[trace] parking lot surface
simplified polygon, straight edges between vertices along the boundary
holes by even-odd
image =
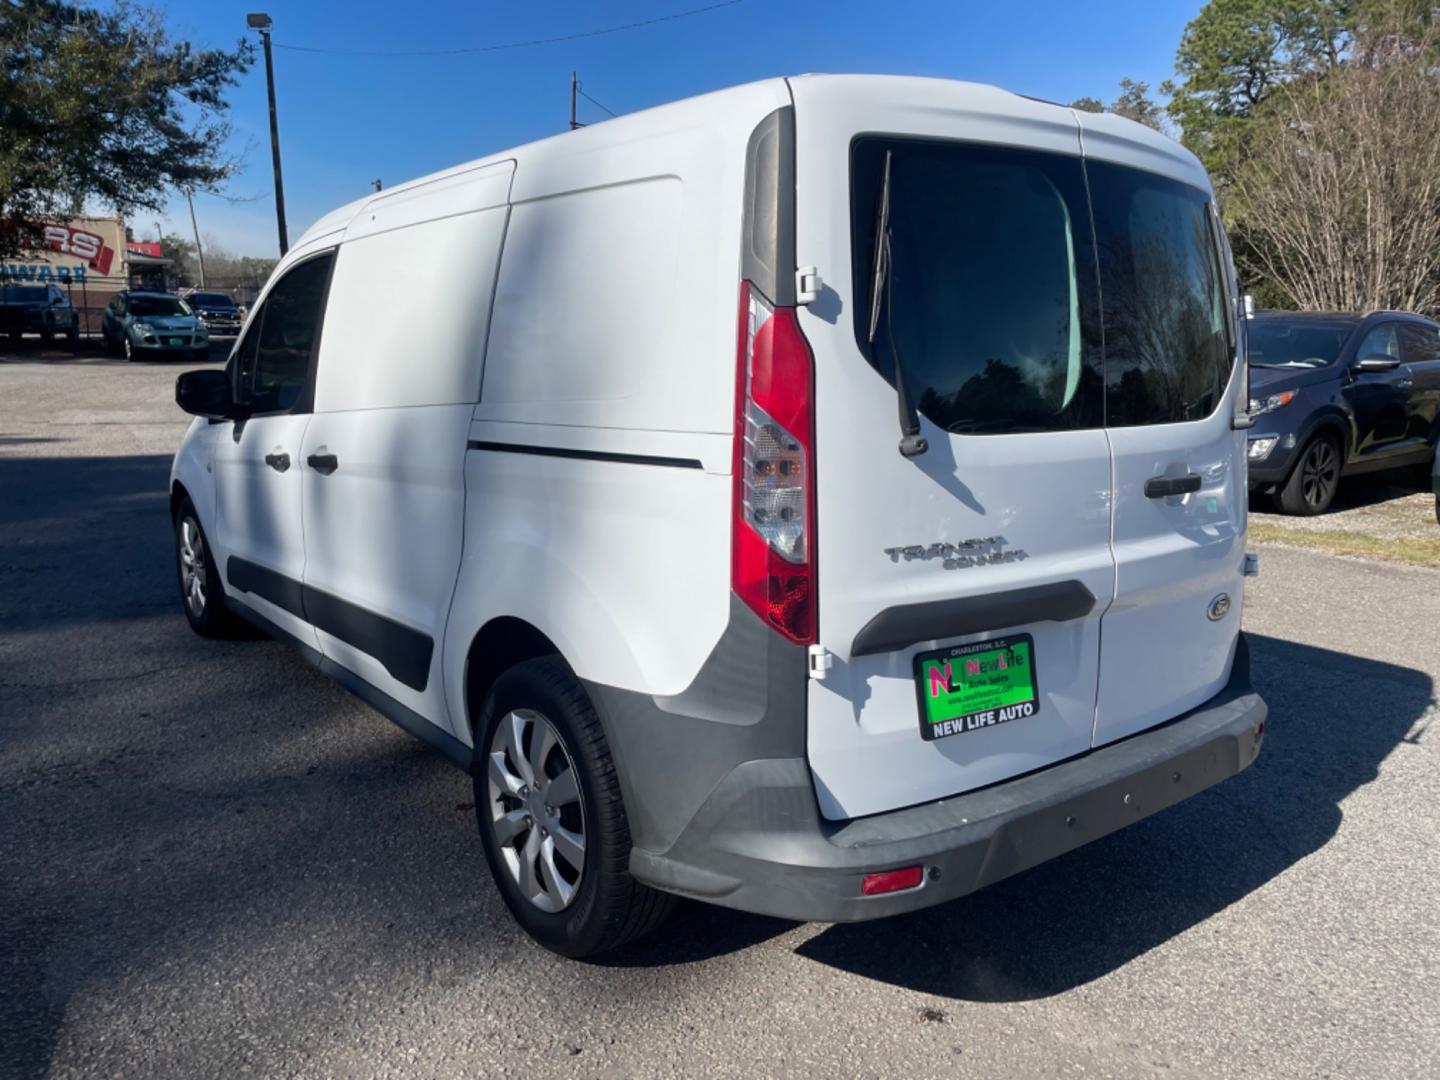
[[[1249,771],[1181,806],[965,900],[901,919],[851,926],[798,925],[691,904],[656,937],[595,964],[567,962],[532,945],[510,920],[482,862],[468,779],[272,641],[208,642],[191,635],[177,603],[165,488],[169,458],[187,422],[172,403],[174,367],[32,357],[0,362],[0,1064],[0,1076],[428,1075],[589,1076],[1433,1076],[1440,1072],[1439,761],[1435,680],[1440,671],[1440,571],[1262,547],[1262,574],[1246,595],[1256,680],[1272,708],[1264,753]]]

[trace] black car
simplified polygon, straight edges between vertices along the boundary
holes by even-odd
[[[52,285],[32,285],[0,284],[0,328],[13,342],[26,332],[38,333],[47,342],[57,335],[65,335],[72,345],[78,340],[79,326],[79,315],[64,290]]]
[[[243,322],[244,312],[226,293],[198,290],[187,293],[185,298],[200,319],[212,334],[231,335],[238,334]]]
[[[1432,460],[1440,427],[1440,324],[1417,315],[1380,311],[1369,315],[1261,312],[1248,321],[1251,415],[1256,419],[1249,435],[1249,480],[1251,489],[1272,495],[1281,513],[1316,515],[1329,507],[1342,477],[1389,468],[1424,466]]]

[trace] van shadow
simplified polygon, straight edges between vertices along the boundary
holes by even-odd
[[[1187,802],[1052,862],[952,903],[883,922],[833,926],[798,947],[801,955],[842,970],[927,994],[977,1002],[1014,1002],[1050,997],[1097,979],[1230,906],[1325,845],[1342,824],[1341,800],[1377,775],[1378,767],[1396,747],[1428,737],[1424,726],[1413,730],[1435,701],[1432,679],[1423,672],[1268,637],[1251,635],[1254,680],[1270,708],[1265,748],[1252,768]]]

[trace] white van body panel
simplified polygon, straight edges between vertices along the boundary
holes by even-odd
[[[802,311],[802,327],[816,354],[820,645],[836,657],[828,676],[809,685],[808,752],[822,812],[829,819],[847,818],[929,801],[1035,769],[1089,749],[1094,725],[1101,615],[1114,594],[1114,562],[1110,549],[1110,449],[1101,429],[1027,435],[953,436],[922,420],[929,453],[908,460],[899,455],[896,394],[856,347],[853,313],[866,299],[851,294],[850,148],[854,136],[870,132],[1017,146],[1079,157],[1079,129],[1071,112],[985,86],[936,80],[817,77],[792,80],[796,105],[797,262],[818,266],[834,299],[823,298]],[[1033,634],[1041,699],[1038,715],[1021,722],[928,743],[919,737],[913,659],[917,652],[1001,636],[1004,630],[852,658],[850,645],[863,627],[885,608],[1072,580],[1081,581],[1097,601],[1085,619],[1010,628]],[[1002,537],[1002,550],[1023,550],[1020,561],[946,568],[942,559],[896,559],[886,549]]]

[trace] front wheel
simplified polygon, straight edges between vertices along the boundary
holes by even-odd
[[[1285,484],[1276,493],[1275,500],[1277,507],[1282,513],[1299,516],[1313,516],[1322,513],[1329,508],[1338,489],[1342,464],[1341,448],[1337,440],[1329,434],[1321,434],[1314,437],[1305,447]]]
[[[224,594],[217,568],[193,505],[186,498],[178,508],[175,519],[177,574],[183,608],[191,628],[199,635],[211,638],[228,638],[242,636],[243,624],[225,605]]]
[[[629,874],[630,834],[614,765],[597,713],[568,666],[556,655],[523,662],[502,675],[485,701],[476,727],[475,802],[487,861],[508,908],[527,933],[546,948],[571,958],[595,955],[639,937],[656,927],[673,907],[673,898],[639,883]]]

